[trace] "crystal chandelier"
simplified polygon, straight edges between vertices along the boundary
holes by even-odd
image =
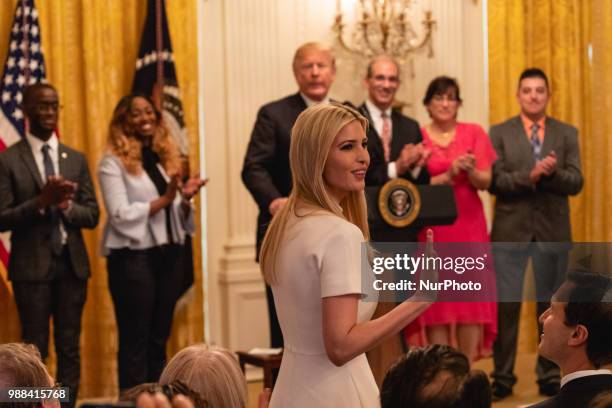
[[[348,52],[367,58],[382,54],[388,55],[403,63],[416,51],[426,48],[428,57],[433,57],[432,36],[433,28],[435,24],[430,11],[426,11],[423,22],[424,30],[420,40],[409,19],[411,0],[360,0],[357,4],[357,20],[349,35],[351,39],[350,44],[345,38],[347,29],[341,6],[341,0],[336,0],[336,15],[334,24],[332,28],[341,47]]]

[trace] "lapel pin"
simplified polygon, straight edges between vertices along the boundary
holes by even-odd
[[[61,157],[64,159],[66,159],[68,156],[66,152],[62,152]]]

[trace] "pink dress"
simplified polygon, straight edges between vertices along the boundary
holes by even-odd
[[[405,329],[404,333],[409,344],[415,346],[427,345],[426,327],[432,325],[451,325],[451,345],[457,347],[456,334],[456,326],[462,324],[480,324],[482,328],[477,354],[477,358],[490,355],[497,332],[497,306],[495,302],[437,302]],[[462,172],[454,178],[453,187],[457,210],[457,218],[454,224],[443,226],[433,226],[434,242],[477,242],[488,243],[490,240],[487,232],[486,221],[481,201],[476,190],[469,181],[466,173]],[[427,163],[427,168],[431,177],[447,172],[454,159],[463,154],[470,152],[476,156],[476,168],[481,169],[489,169],[497,157],[494,149],[485,131],[478,124],[457,123],[454,140],[446,147],[442,147],[432,142],[426,130],[422,127],[423,145],[432,151]],[[489,252],[488,260],[492,261],[487,264],[488,276],[493,277],[492,259]],[[494,290],[495,284],[494,279],[488,279],[488,286]],[[418,237],[422,243],[425,239],[425,228]],[[488,244],[484,247],[489,251]]]

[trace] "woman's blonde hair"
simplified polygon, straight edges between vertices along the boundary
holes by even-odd
[[[159,155],[161,164],[169,175],[177,174],[181,168],[180,155],[178,147],[164,123],[161,115],[150,98],[144,95],[136,94],[130,94],[121,98],[114,110],[112,119],[109,128],[108,139],[107,143],[111,152],[117,156],[121,160],[129,174],[140,174],[142,171],[142,159],[141,155],[142,143],[136,136],[135,131],[129,123],[128,119],[133,101],[137,98],[143,98],[151,105],[155,112],[156,118],[156,126],[152,141],[152,150]]]
[[[196,392],[214,408],[247,408],[247,389],[246,380],[233,353],[224,348],[216,346],[209,346],[205,344],[196,344],[183,349],[172,358],[163,371],[159,381],[160,385],[168,384],[179,380]]]
[[[271,284],[277,281],[276,260],[285,228],[290,217],[296,215],[296,205],[301,204],[310,204],[343,218],[359,227],[367,241],[369,234],[365,196],[363,191],[355,191],[348,194],[338,205],[329,194],[323,174],[329,152],[337,135],[345,126],[354,121],[359,122],[363,129],[367,130],[367,120],[356,110],[341,104],[332,103],[312,106],[301,113],[294,124],[291,135],[290,155],[290,163],[293,187],[285,206],[275,214],[266,232],[260,252],[260,267],[267,283]]]

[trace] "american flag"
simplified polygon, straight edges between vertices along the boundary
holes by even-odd
[[[151,96],[162,112],[164,121],[178,145],[182,155],[188,156],[188,146],[187,130],[185,126],[183,108],[175,69],[173,53],[167,19],[164,0],[148,0],[147,15],[142,35],[132,90],[135,93],[140,93]]]
[[[24,134],[24,114],[21,108],[23,90],[26,85],[45,81],[45,65],[41,47],[41,43],[38,14],[34,0],[19,0],[16,6],[12,28],[9,41],[9,51],[0,83],[0,152],[4,150],[21,139]],[[0,234],[0,269],[7,269],[10,248],[7,234]]]

